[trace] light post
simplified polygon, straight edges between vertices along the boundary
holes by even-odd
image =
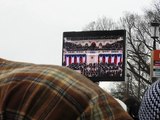
[[[151,38],[153,38],[153,53],[156,49],[156,42],[158,41],[159,35],[159,25],[160,25],[155,19],[152,23],[151,21]],[[153,68],[154,64],[153,55],[152,56],[152,65],[151,63],[152,67],[152,83],[158,79],[155,77],[153,77]]]
[[[127,82],[126,85],[126,97],[129,97],[129,81],[131,76],[128,72],[127,74],[127,78],[128,78],[126,82]]]
[[[160,25],[157,21],[153,20],[155,21],[151,22],[151,38],[153,38],[153,50],[156,50],[156,40],[158,39],[159,35],[159,25]]]

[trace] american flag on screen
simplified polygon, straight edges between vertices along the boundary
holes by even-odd
[[[121,54],[101,54],[98,56],[97,63],[110,63],[108,64],[113,63],[117,65],[118,65],[119,62],[123,62],[123,55]],[[65,55],[65,62],[66,66],[67,66],[73,63],[75,64],[78,63],[86,63],[86,57],[88,57],[84,54],[85,55],[77,54],[79,55],[75,54],[77,55]]]
[[[70,64],[75,63],[73,64],[78,63],[86,63],[86,55],[66,55],[65,58],[66,66],[68,66]]]
[[[123,55],[121,54],[101,54],[101,56],[100,54],[98,58],[99,60],[98,59],[99,63],[110,63],[108,64],[113,63],[118,65],[119,62],[123,62]]]

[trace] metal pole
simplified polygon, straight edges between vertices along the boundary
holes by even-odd
[[[153,50],[156,50],[156,39],[157,38],[153,37]],[[153,83],[158,79],[156,77],[152,77],[152,83]]]
[[[154,36],[153,41],[153,50],[156,50],[156,38]]]
[[[126,85],[126,97],[129,97],[129,81],[130,75],[128,73],[127,76],[128,78],[126,82],[127,82]]]

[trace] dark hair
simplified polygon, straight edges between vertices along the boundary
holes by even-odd
[[[130,115],[134,120],[138,120],[138,114],[140,103],[138,99],[135,97],[131,96],[127,98],[126,98],[123,100],[124,102],[127,106],[127,110]]]

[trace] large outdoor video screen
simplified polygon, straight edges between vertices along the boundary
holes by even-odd
[[[124,30],[115,30],[111,31],[80,31],[64,32],[63,35],[63,40],[62,61],[62,65],[70,68],[82,74],[87,77],[94,82],[103,81],[124,81],[125,79],[125,53],[126,35],[126,31]]]

